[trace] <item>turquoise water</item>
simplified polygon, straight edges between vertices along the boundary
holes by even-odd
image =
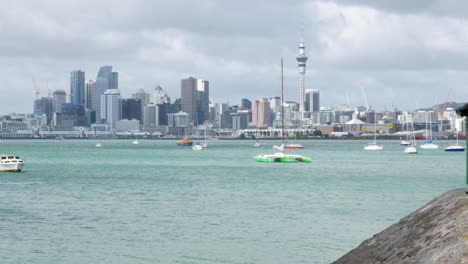
[[[103,148],[95,148],[96,140],[31,141],[4,140],[0,144],[0,153],[20,155],[27,163],[23,173],[0,173],[0,263],[293,263],[329,263],[358,245],[362,241],[392,224],[441,193],[451,189],[465,186],[465,153],[447,153],[442,150],[449,142],[438,142],[442,148],[437,151],[422,150],[416,155],[405,154],[398,141],[383,141],[384,152],[367,152],[362,150],[366,141],[297,141],[307,149],[289,151],[311,156],[314,163],[256,163],[251,157],[262,152],[273,153],[272,146],[278,141],[263,141],[263,148],[252,148],[253,141],[215,141],[204,151],[193,151],[187,147],[177,147],[174,141],[140,140],[140,145],[133,145],[131,140],[102,140]]]

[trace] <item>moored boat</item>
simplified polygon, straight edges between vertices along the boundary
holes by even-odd
[[[192,146],[192,150],[194,150],[198,151],[203,150],[203,145],[202,147],[201,143],[197,142],[199,143],[197,143]]]
[[[177,145],[180,146],[192,146],[193,144],[193,142],[187,138],[185,138],[182,140],[177,142]]]
[[[450,146],[446,148],[445,147],[445,151],[452,152],[461,152],[465,151],[465,147],[457,145],[454,145]]]
[[[4,154],[0,155],[0,172],[21,172],[23,167],[25,163],[24,162],[20,157],[12,155],[2,155]]]

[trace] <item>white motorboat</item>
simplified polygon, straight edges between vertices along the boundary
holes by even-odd
[[[383,146],[382,145],[378,145],[374,143],[371,143],[364,147],[364,150],[373,151],[378,151],[383,150]]]
[[[197,143],[192,146],[192,150],[194,150],[198,151],[203,150],[203,146],[199,143]]]
[[[258,140],[253,144],[254,147],[258,147],[261,146],[261,145]]]
[[[405,148],[404,152],[407,154],[417,154],[417,148],[413,146],[408,146],[410,147]]]
[[[435,144],[431,142],[426,142],[422,144],[421,143],[420,148],[425,149],[435,149],[435,150],[439,148],[439,145]]]
[[[400,143],[401,146],[410,146],[411,144],[411,142],[407,140],[402,140]]]
[[[140,141],[136,140],[131,143],[135,145],[139,144],[139,142]]]
[[[2,155],[4,154],[0,155],[0,172],[21,172],[23,167],[25,163],[24,162],[20,157],[12,155]]]
[[[97,147],[102,147],[102,144],[101,143],[97,143],[96,146]]]

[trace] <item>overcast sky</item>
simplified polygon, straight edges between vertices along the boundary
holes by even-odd
[[[210,96],[217,102],[239,103],[241,98],[272,97],[280,94],[280,58],[284,57],[286,100],[298,100],[298,74],[296,58],[302,27],[308,57],[306,79],[306,89],[320,89],[322,107],[349,103],[353,106],[365,105],[359,84],[364,85],[369,104],[378,110],[391,109],[393,105],[403,110],[429,106],[445,101],[451,88],[450,101],[468,102],[468,0],[402,0],[282,1],[271,0],[259,1],[177,1],[134,0],[130,1],[17,0],[13,1],[2,0],[3,7],[0,11],[0,114],[15,112],[32,112],[35,95],[32,78],[36,80],[43,96],[47,95],[47,90],[63,89],[69,93],[69,78],[71,70],[78,69],[86,71],[86,79],[95,79],[100,65],[111,65],[119,74],[119,87],[124,98],[141,88],[151,93],[158,83],[174,98],[180,97],[180,79],[191,76],[210,81]]]

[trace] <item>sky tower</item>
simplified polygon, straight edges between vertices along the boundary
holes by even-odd
[[[299,110],[300,112],[304,112],[305,110],[304,106],[305,102],[305,78],[306,66],[306,62],[308,58],[305,53],[305,49],[303,37],[302,35],[299,47],[299,53],[296,59],[297,59],[298,63],[299,71],[299,100],[300,106]]]

